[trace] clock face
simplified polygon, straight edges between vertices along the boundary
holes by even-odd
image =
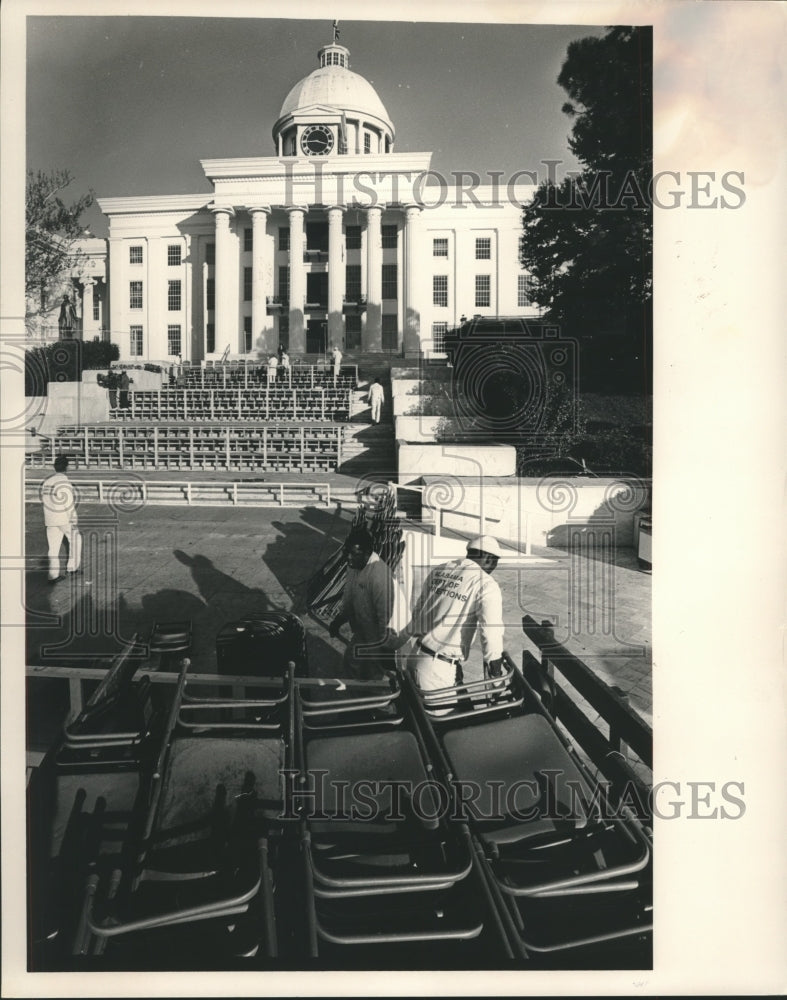
[[[327,126],[321,125],[313,125],[305,128],[301,136],[301,149],[307,155],[326,155],[332,151],[334,144],[334,137],[332,132]]]

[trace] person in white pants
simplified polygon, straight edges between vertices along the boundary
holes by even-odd
[[[379,378],[376,378],[369,391],[369,401],[371,405],[371,419],[374,424],[379,424],[381,416],[381,411],[384,398],[384,391]]]
[[[332,354],[333,374],[333,383],[335,387],[340,374],[342,358],[343,356],[341,351],[338,346],[334,346]]]
[[[48,546],[48,577],[50,584],[66,578],[60,571],[60,551],[64,537],[68,544],[67,573],[74,574],[80,571],[82,550],[82,536],[78,529],[74,487],[66,474],[69,462],[67,456],[59,455],[54,462],[55,473],[47,478],[42,484],[40,493],[43,507]]]
[[[504,632],[501,588],[491,576],[502,554],[497,540],[492,535],[482,535],[467,542],[467,556],[432,569],[425,582],[408,626],[397,640],[397,646],[414,637],[415,642],[406,665],[421,690],[430,691],[452,687],[463,682],[463,664],[467,659],[476,631],[480,633],[485,675],[492,678],[501,676],[504,672],[503,649]]]

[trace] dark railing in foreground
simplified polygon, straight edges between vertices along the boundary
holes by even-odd
[[[546,709],[569,733],[596,767],[603,772],[617,795],[630,799],[634,795],[640,808],[640,815],[651,812],[651,789],[626,759],[626,749],[630,749],[646,767],[652,770],[652,729],[635,711],[623,696],[600,678],[581,660],[555,639],[552,624],[548,622],[539,623],[527,614],[522,619],[523,631],[542,653],[540,661],[526,649],[522,655],[522,670],[526,680],[537,691]],[[608,728],[608,736],[579,708],[576,701],[556,680],[555,671],[601,716]]]

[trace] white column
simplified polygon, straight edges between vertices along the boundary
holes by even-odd
[[[130,351],[130,340],[127,316],[129,289],[128,269],[126,265],[130,246],[123,238],[109,237],[109,321],[110,341],[118,345],[121,359],[128,359]]]
[[[267,355],[275,351],[272,322],[266,313],[266,297],[273,294],[273,287],[270,279],[272,275],[272,258],[271,249],[267,235],[267,218],[271,211],[270,206],[248,206],[252,221],[253,241],[252,264],[252,352],[262,352]]]
[[[232,287],[232,270],[230,266],[231,241],[230,226],[230,217],[235,214],[231,207],[214,207],[215,228],[215,350],[220,356],[228,347],[231,352],[237,338],[237,323],[235,317],[237,310],[236,294],[237,290]]]
[[[167,324],[178,321],[178,313],[170,314],[167,307],[168,282],[170,278],[166,264],[166,242],[160,237],[147,237],[144,252],[145,258],[143,296],[143,311],[138,322],[143,323],[143,355],[145,359],[158,361],[167,357]]]
[[[363,350],[377,352],[382,350],[381,322],[382,306],[381,269],[382,265],[381,218],[384,205],[376,205],[367,208],[367,284],[366,295],[367,301],[366,322],[362,340]]]
[[[405,277],[404,288],[404,348],[406,355],[420,352],[420,319],[421,299],[420,290],[422,269],[420,256],[420,229],[421,207],[416,205],[407,205],[405,209],[404,272]]]
[[[83,340],[92,340],[93,336],[98,333],[97,324],[93,318],[94,286],[96,281],[91,277],[86,277],[82,279],[83,290],[82,301],[82,318]]]
[[[305,326],[306,272],[304,264],[305,234],[304,224],[306,209],[302,206],[287,207],[290,223],[290,255],[289,310],[290,331],[289,336],[290,354],[304,354],[306,349]]]
[[[345,285],[345,273],[342,236],[342,226],[344,206],[330,206],[328,210],[329,240],[328,263],[328,347],[343,346],[344,337],[343,310],[343,300]]]

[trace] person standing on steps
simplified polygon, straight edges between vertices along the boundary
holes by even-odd
[[[338,345],[334,345],[332,353],[333,377],[333,384],[335,387],[341,371],[342,353]]]
[[[276,354],[272,354],[269,358],[267,364],[267,383],[268,387],[275,385],[279,362]]]
[[[379,424],[381,416],[381,412],[384,399],[384,391],[379,378],[376,378],[369,391],[369,401],[371,405],[371,419],[374,424]]]

